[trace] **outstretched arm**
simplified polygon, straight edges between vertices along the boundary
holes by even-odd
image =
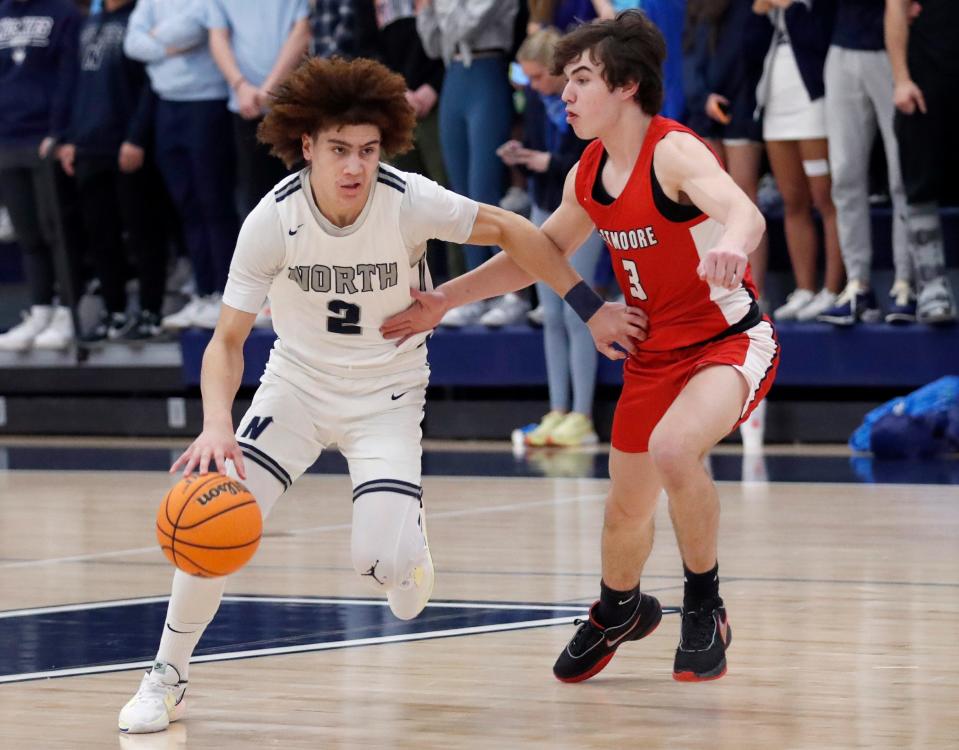
[[[415,302],[410,308],[386,320],[381,330],[385,337],[404,340],[413,334],[434,328],[447,309],[524,288],[537,279],[542,280],[563,298],[582,281],[567,259],[584,241],[594,226],[574,197],[575,167],[567,179],[562,204],[540,229],[518,215],[484,204],[480,206],[468,243],[502,246],[504,251],[472,271],[443,284],[431,293],[411,292]],[[587,322],[599,351],[614,360],[626,356],[613,343],[630,352],[636,350],[633,341],[645,339],[646,316],[642,311],[622,305],[603,303]]]

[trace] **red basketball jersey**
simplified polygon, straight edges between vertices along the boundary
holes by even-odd
[[[759,318],[755,288],[748,270],[742,285],[734,290],[712,285],[700,279],[696,272],[702,256],[717,243],[723,232],[723,226],[694,207],[677,204],[663,194],[653,173],[653,156],[656,145],[671,131],[694,133],[680,123],[656,115],[652,120],[630,177],[622,193],[609,204],[597,201],[593,194],[606,154],[601,142],[597,139],[586,148],[580,160],[576,180],[576,195],[607,244],[616,276],[628,304],[644,310],[649,318],[648,338],[638,347],[642,350],[666,351],[704,342],[722,334],[732,327]]]

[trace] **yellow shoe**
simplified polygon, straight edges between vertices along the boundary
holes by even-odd
[[[571,447],[597,444],[598,437],[589,418],[582,414],[571,411],[549,434],[548,439],[549,445],[567,447]]]
[[[544,446],[548,444],[549,437],[552,431],[565,419],[566,415],[559,411],[553,410],[544,416],[540,423],[536,428],[526,435],[525,441],[528,446]]]

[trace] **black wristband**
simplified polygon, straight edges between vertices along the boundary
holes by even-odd
[[[584,322],[588,322],[603,305],[604,301],[586,282],[581,280],[568,291],[564,296],[564,300],[577,314]]]

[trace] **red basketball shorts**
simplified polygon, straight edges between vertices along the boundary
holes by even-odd
[[[618,450],[631,453],[646,452],[652,432],[692,376],[705,367],[716,365],[729,365],[741,373],[748,384],[749,391],[738,422],[733,429],[746,420],[751,412],[767,394],[774,380],[779,361],[779,346],[774,329],[767,318],[750,329],[713,342],[665,352],[640,352],[639,357],[629,357],[624,368],[624,386],[614,414],[611,444]]]

